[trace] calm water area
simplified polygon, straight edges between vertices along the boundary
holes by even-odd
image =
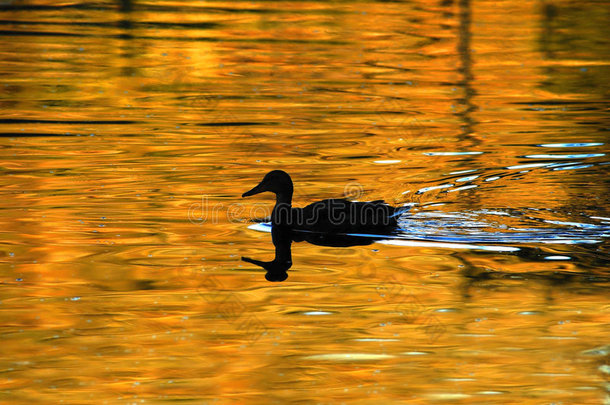
[[[101,1],[1,0],[0,13],[0,404],[102,404],[288,404],[610,404],[610,2],[561,0],[317,1]],[[355,236],[363,243],[334,246],[314,238],[277,236],[264,221],[275,201],[271,193],[241,198],[272,169],[284,169],[294,179],[294,205],[300,207],[322,199],[346,197],[361,201],[381,200],[404,208],[398,233]],[[260,267],[278,255],[291,255],[292,267],[280,277]]]

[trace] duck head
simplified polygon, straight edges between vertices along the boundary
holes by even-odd
[[[257,186],[242,194],[242,197],[246,197],[258,194],[264,192],[271,192],[275,193],[278,200],[282,200],[286,202],[290,202],[293,192],[293,184],[289,175],[285,172],[281,170],[273,170],[265,175],[262,181]]]

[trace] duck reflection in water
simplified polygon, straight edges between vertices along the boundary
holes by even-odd
[[[289,175],[282,170],[275,170],[268,173],[256,187],[244,193],[242,198],[268,191],[276,194],[276,202],[271,215],[272,240],[275,247],[275,258],[271,261],[261,261],[245,257],[241,260],[263,267],[267,272],[266,279],[270,281],[284,281],[287,277],[287,270],[292,266],[291,243],[303,241],[322,246],[344,247],[360,245],[368,245],[374,242],[376,238],[349,234],[361,234],[386,235],[394,233],[397,227],[397,217],[406,209],[393,207],[380,200],[369,202],[355,202],[344,199],[329,199],[313,203],[303,208],[292,208],[293,183]]]
[[[243,261],[251,263],[261,267],[267,271],[265,277],[268,281],[275,282],[280,282],[286,280],[288,276],[287,270],[291,268],[292,264],[291,246],[293,242],[297,242],[306,241],[312,244],[321,246],[338,247],[360,246],[369,245],[378,240],[372,237],[317,233],[295,230],[285,226],[271,226],[272,239],[275,249],[275,256],[273,260],[269,261],[262,261],[246,257],[242,257]]]

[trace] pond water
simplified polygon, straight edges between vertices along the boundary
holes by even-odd
[[[610,243],[610,147],[610,34],[609,3],[556,1],[327,2],[323,1],[142,2],[16,1],[0,1],[0,194],[0,334],[0,400],[4,403],[377,403],[594,404],[610,402]],[[330,246],[305,240],[287,243],[292,263],[282,282],[269,282],[257,261],[272,261],[277,249],[264,221],[275,201],[270,193],[240,198],[273,168],[289,172],[295,184],[294,206],[342,196],[362,201],[382,199],[405,210],[394,235],[358,235],[367,241],[347,246]]]

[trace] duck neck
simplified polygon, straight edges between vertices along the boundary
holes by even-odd
[[[272,216],[272,223],[279,225],[289,225],[291,218],[291,213],[292,209],[291,205],[292,195],[292,191],[288,192],[278,193],[276,195],[276,203],[273,209]]]
[[[276,205],[283,204],[289,206],[287,207],[291,207],[292,193],[292,191],[286,191],[288,192],[284,192],[276,194]]]

